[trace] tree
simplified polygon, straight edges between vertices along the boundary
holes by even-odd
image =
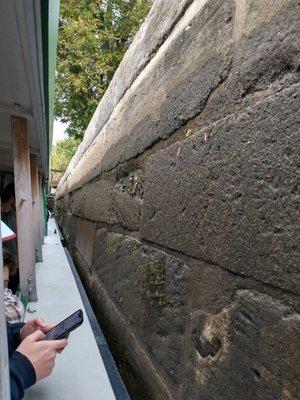
[[[51,169],[59,171],[65,171],[69,163],[69,162],[75,153],[80,142],[80,139],[68,138],[57,142],[56,146],[52,149],[51,158]]]
[[[71,138],[82,139],[85,130],[98,104],[106,90],[125,52],[131,43],[135,34],[149,10],[152,0],[61,0],[61,14],[59,24],[58,55],[56,90],[55,117],[69,123],[67,133]]]

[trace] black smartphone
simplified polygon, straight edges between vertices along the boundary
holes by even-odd
[[[83,323],[83,313],[81,309],[79,309],[64,320],[58,324],[45,334],[45,336],[43,340],[58,340],[67,337],[69,333],[76,329],[78,327]]]

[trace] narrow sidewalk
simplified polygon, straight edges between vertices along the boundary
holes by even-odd
[[[56,228],[55,220],[51,218],[48,225],[48,234],[45,238],[45,243],[43,247],[43,262],[37,264],[37,280],[38,302],[28,304],[29,309],[34,313],[27,312],[26,316],[27,320],[40,316],[44,317],[46,322],[57,323],[78,309],[82,309],[84,313],[84,324],[70,335],[69,344],[62,354],[58,355],[55,368],[51,376],[39,382],[27,391],[25,400],[87,400],[91,399],[112,400],[116,399],[88,319],[73,275],[58,233],[54,233]]]

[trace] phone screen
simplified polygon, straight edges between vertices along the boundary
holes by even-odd
[[[77,310],[76,312],[71,315],[54,327],[48,332],[45,335],[44,341],[45,340],[56,340],[64,338],[72,331],[75,329],[83,323],[83,314],[82,310]]]

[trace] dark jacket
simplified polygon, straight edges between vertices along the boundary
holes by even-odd
[[[36,376],[35,371],[30,361],[22,354],[14,350],[19,346],[20,342],[20,329],[23,327],[24,323],[17,323],[15,324],[7,324],[7,332],[8,344],[9,358],[10,376],[10,380],[11,400],[19,400],[23,398],[25,389],[26,389],[33,385],[36,381]]]

